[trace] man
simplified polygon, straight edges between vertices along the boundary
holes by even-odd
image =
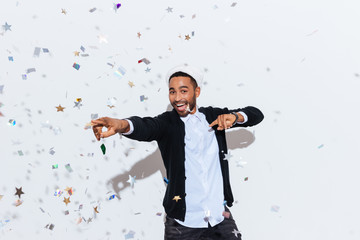
[[[183,239],[189,240],[202,239],[241,239],[241,235],[230,212],[226,206],[232,207],[233,199],[230,185],[228,163],[226,158],[227,150],[225,135],[225,130],[232,127],[246,127],[255,125],[261,122],[264,117],[260,110],[254,107],[248,107],[232,110],[209,107],[198,107],[195,102],[200,93],[200,87],[203,77],[202,72],[195,68],[187,65],[182,65],[171,69],[167,75],[166,80],[169,87],[169,99],[174,110],[165,112],[155,117],[142,117],[134,116],[127,119],[114,119],[106,117],[92,121],[94,134],[98,140],[119,133],[131,139],[142,141],[157,141],[166,170],[167,180],[167,187],[163,202],[166,214],[164,240]],[[107,128],[107,132],[102,132],[103,127]]]

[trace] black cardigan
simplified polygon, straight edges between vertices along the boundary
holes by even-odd
[[[168,216],[174,218],[184,221],[186,208],[185,200],[186,196],[185,189],[185,169],[184,165],[185,157],[184,139],[185,135],[185,125],[174,108],[172,111],[165,112],[155,117],[142,117],[135,116],[128,118],[134,124],[134,131],[130,134],[125,136],[131,139],[142,141],[151,141],[156,140],[158,144],[166,171],[167,178],[169,180],[163,202],[163,205]],[[264,117],[261,111],[254,107],[248,106],[248,107],[230,110],[226,108],[200,107],[198,110],[204,114],[209,124],[215,120],[219,115],[242,111],[248,116],[248,121],[243,124],[237,124],[232,127],[247,127],[255,125],[261,122]],[[219,156],[223,178],[224,198],[227,202],[227,206],[231,207],[233,202],[233,197],[230,184],[228,164],[224,159],[227,148],[225,134],[225,130],[217,131],[217,125],[213,126],[219,148]],[[174,196],[180,196],[181,200],[177,201],[173,200]]]

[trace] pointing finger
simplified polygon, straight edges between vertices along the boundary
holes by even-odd
[[[209,126],[210,127],[211,127],[218,124],[218,120],[217,119],[213,121]]]

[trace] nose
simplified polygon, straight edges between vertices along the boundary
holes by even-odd
[[[175,101],[178,102],[180,101],[182,97],[181,98],[181,94],[177,93],[176,92]]]

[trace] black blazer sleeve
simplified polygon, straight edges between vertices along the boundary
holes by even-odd
[[[237,112],[241,111],[245,113],[247,115],[248,119],[248,121],[247,122],[243,124],[239,123],[240,124],[236,124],[232,127],[248,127],[253,126],[258,124],[264,119],[264,115],[263,114],[258,108],[250,106],[248,106],[244,108],[232,109],[225,108],[221,109],[219,108],[216,110],[220,112],[219,113],[218,115],[224,114],[228,114],[231,112]]]
[[[134,129],[132,133],[128,135],[122,135],[124,136],[134,140],[143,141],[147,141],[149,142],[155,140],[157,141],[161,139],[165,132],[167,128],[168,120],[167,122],[164,118],[164,114],[154,117],[143,117],[133,116],[129,118],[126,119],[128,119],[133,123]]]

